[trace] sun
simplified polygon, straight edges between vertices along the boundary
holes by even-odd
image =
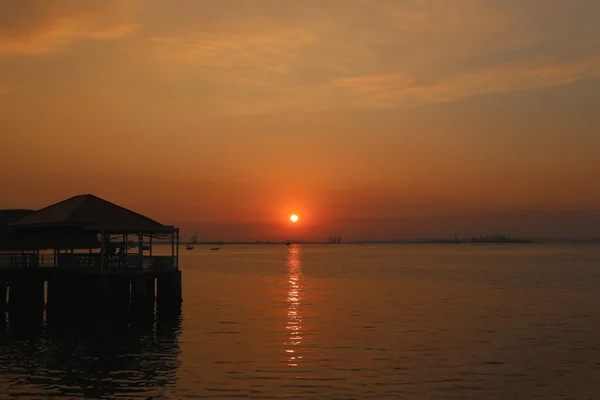
[[[297,215],[295,214],[294,214],[290,216],[290,221],[294,223],[296,223],[299,219]]]

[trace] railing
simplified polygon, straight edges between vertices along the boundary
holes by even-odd
[[[100,270],[101,260],[99,254],[74,254],[67,253],[63,254],[58,254],[57,257],[56,267],[63,268],[83,270]]]
[[[53,254],[39,254],[38,257],[38,265],[41,267],[54,267],[55,265],[55,259]]]
[[[0,269],[24,268],[45,267],[55,267],[87,271],[115,273],[156,271],[166,271],[175,269],[175,258],[170,256],[142,256],[141,261],[139,254],[130,254],[118,256],[106,257],[102,258],[99,254],[63,253],[57,255],[56,264],[53,254],[29,254],[0,254]],[[102,261],[105,265],[102,269]]]
[[[156,271],[160,271],[175,270],[175,261],[173,257],[169,256],[143,256],[140,263],[140,255],[128,255],[128,257],[105,260],[105,271],[113,273],[120,272],[133,272]]]
[[[25,253],[19,253],[17,254],[0,254],[0,269],[21,268],[31,268],[39,266],[39,259],[37,254]]]

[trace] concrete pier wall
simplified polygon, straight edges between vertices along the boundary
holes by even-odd
[[[85,304],[87,299],[89,287],[79,274],[74,273],[70,273],[66,271],[57,270],[48,276],[46,313],[48,318],[60,318],[64,316],[71,316],[78,317],[86,311]]]
[[[30,271],[20,271],[9,278],[8,283],[9,291],[7,310],[11,319],[18,319],[41,318],[45,307],[44,296],[44,278],[41,271],[35,269]]]
[[[155,280],[154,276],[140,275],[133,278],[131,282],[131,314],[136,317],[145,318],[152,316],[155,308]]]
[[[0,271],[0,312],[3,316],[8,311],[9,320],[42,320],[45,309],[47,320],[68,319],[93,319],[98,320],[121,319],[153,319],[156,306],[163,315],[176,314],[181,311],[182,295],[182,277],[180,271],[132,274],[98,274],[56,269],[34,269],[18,271]]]
[[[157,308],[160,310],[176,310],[181,308],[182,302],[182,275],[180,270],[174,271],[162,274],[157,277]]]
[[[3,316],[7,309],[8,297],[8,286],[6,282],[4,281],[0,281],[0,315],[0,319],[2,319],[2,314]]]
[[[131,295],[131,277],[116,274],[114,275],[104,275],[105,281],[108,286],[104,286],[99,288],[96,293],[96,298],[104,298],[103,304],[106,307],[100,311],[104,317],[104,319],[113,319],[111,318],[121,319],[127,317],[129,311]]]

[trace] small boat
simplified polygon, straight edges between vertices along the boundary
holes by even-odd
[[[292,243],[289,242],[286,242],[285,245],[288,246]]]
[[[215,248],[210,248],[210,250],[215,251],[220,249],[217,247]]]
[[[186,245],[186,250],[193,250],[194,248],[194,246],[190,245]]]

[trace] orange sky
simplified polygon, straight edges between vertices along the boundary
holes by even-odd
[[[346,0],[165,1],[151,0],[66,1],[0,0],[0,208],[38,208],[79,193],[92,193],[181,228],[185,234],[198,229],[202,239],[231,240],[325,239],[335,233],[349,239],[465,235],[494,232],[541,237],[600,237],[600,113],[596,112],[600,99],[600,4],[596,0],[560,1],[480,0]],[[293,228],[286,219],[295,211],[302,222]]]

